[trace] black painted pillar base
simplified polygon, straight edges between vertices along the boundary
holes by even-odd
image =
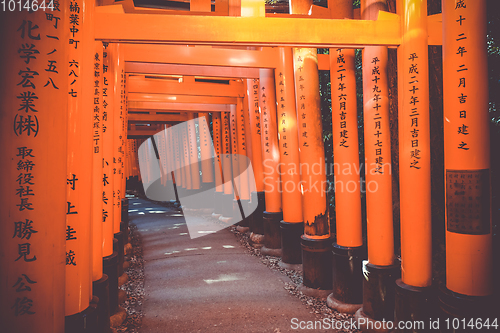
[[[405,284],[401,279],[396,279],[395,308],[394,320],[396,329],[395,332],[409,332],[413,333],[428,332],[430,329],[429,325],[431,319],[437,319],[435,308],[435,291],[433,287],[417,287]],[[399,330],[397,324],[399,321],[403,322],[416,321],[423,321],[426,325],[421,328],[416,327],[411,330]]]
[[[124,260],[125,262],[124,255],[124,245],[123,232],[119,232],[114,234],[113,251],[117,253],[118,257],[118,276],[120,276],[124,273],[123,266]]]
[[[65,317],[65,333],[93,333],[98,332],[98,311],[97,313],[98,298],[94,296],[88,307],[84,311]]]
[[[222,215],[223,207],[223,200],[222,196],[224,195],[223,192],[215,192],[214,197],[213,208],[214,206],[214,212],[213,214],[218,216]]]
[[[277,256],[277,257],[281,256],[281,239],[280,222],[283,216],[282,212],[271,212],[263,211],[264,237],[264,245],[261,249],[261,253],[265,255]]]
[[[388,266],[378,266],[372,264],[367,261],[363,261],[363,270],[364,274],[363,285],[363,303],[362,312],[368,317],[377,321],[385,320],[386,321],[393,321],[394,319],[395,293],[396,281],[400,276],[400,264],[398,261],[396,264]]]
[[[280,221],[281,238],[282,258],[282,263],[294,265],[302,263],[302,258],[301,237],[304,233],[304,222],[295,223],[291,223],[283,221]]]
[[[93,295],[97,297],[99,301],[97,305],[98,319],[98,327],[96,332],[101,333],[108,333],[111,331],[110,326],[109,296],[109,284],[108,275],[104,274],[100,279],[93,282]]]
[[[109,312],[112,316],[116,311],[118,307],[118,256],[117,252],[113,252],[113,254],[109,256],[103,258],[103,273],[108,276],[109,286]]]
[[[240,207],[241,201],[239,200],[233,199],[232,202],[232,216],[231,214],[232,219],[233,220],[231,220],[233,224],[239,222],[240,222],[241,212]]]
[[[129,222],[127,221],[122,221],[120,224],[120,231],[123,235],[123,239],[124,243],[125,244],[129,243]]]
[[[126,222],[128,223],[129,219],[128,217],[129,199],[127,198],[123,198],[121,201],[121,221]]]
[[[496,324],[500,325],[499,319],[500,308],[498,300],[493,295],[485,296],[471,296],[458,293],[452,291],[441,285],[438,294],[439,301],[438,304],[441,318],[439,327],[441,332],[465,332],[482,331],[478,329],[471,329],[467,324],[472,319],[475,326],[477,317],[481,319],[483,324],[488,318],[490,324],[497,318]],[[482,328],[486,331],[493,331],[497,329],[493,326],[490,326],[490,329]],[[453,329],[454,322],[458,328],[459,329]],[[465,328],[462,320],[465,319]],[[446,323],[445,319],[448,319],[449,324]]]
[[[256,234],[264,235],[263,213],[265,210],[265,192],[252,192],[251,195],[252,201],[255,200],[257,201],[257,208],[252,214],[251,218],[249,222],[250,231]]]
[[[333,293],[328,297],[327,304],[330,307],[342,313],[354,313],[362,306],[363,300],[363,260],[367,258],[366,247],[362,246],[358,247],[344,247],[334,243],[333,246],[332,268],[333,288]]]
[[[224,194],[221,196],[222,204],[222,216],[226,218],[231,218],[233,215],[233,203],[234,195],[232,194]]]
[[[303,271],[303,285],[308,288],[319,290],[329,290],[331,293],[332,287],[332,242],[330,238],[322,239],[316,239],[308,238],[305,234],[301,236],[302,259]]]

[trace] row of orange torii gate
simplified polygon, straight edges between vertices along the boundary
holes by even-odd
[[[255,191],[266,198],[261,232],[278,243],[265,243],[270,250],[280,247],[284,264],[303,264],[305,292],[332,292],[328,304],[341,311],[354,311],[363,303],[357,315],[376,320],[401,320],[428,317],[435,303],[432,282],[428,45],[443,45],[445,171],[446,179],[446,288],[441,289],[439,306],[449,317],[478,316],[493,293],[486,43],[486,0],[443,0],[442,14],[427,16],[426,0],[397,0],[397,13],[388,13],[385,0],[361,0],[361,10],[352,10],[351,0],[333,0],[326,9],[304,0],[290,1],[290,14],[266,13],[264,1],[215,1],[215,11],[209,0],[191,1],[191,12],[133,7],[131,0],[97,6],[91,0],[48,2],[45,10],[2,12],[2,52],[1,171],[1,273],[0,324],[13,332],[59,332],[66,331],[87,331],[97,319],[101,328],[109,326],[109,316],[118,312],[118,280],[123,281],[123,250],[127,242],[126,177],[138,176],[135,138],[151,136],[168,126],[200,116],[210,119],[217,156],[240,153],[251,160],[256,179]],[[336,202],[336,239],[333,249],[327,209],[321,110],[319,103],[318,70],[330,70],[335,171],[337,185]],[[362,239],[362,229],[359,168],[354,48],[363,48],[364,149],[366,166],[367,258]],[[394,256],[392,209],[390,136],[399,137],[401,228],[401,264]],[[389,46],[398,50],[399,133],[390,133],[387,66]],[[192,132],[178,137],[179,159],[198,159]],[[184,171],[175,180],[178,191],[196,189],[200,180],[194,162],[192,174]],[[201,185],[212,182],[209,166],[201,164]],[[330,55],[317,55],[317,47],[330,48]],[[216,185],[216,190],[230,195],[230,187]],[[100,306],[93,294],[101,296]]]

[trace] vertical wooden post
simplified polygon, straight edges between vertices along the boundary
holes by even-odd
[[[281,232],[282,254],[282,264],[302,264],[301,237],[304,232],[301,180],[299,171],[300,165],[299,146],[296,105],[295,100],[295,92],[293,62],[293,52],[291,48],[287,47],[280,47],[278,63],[275,73],[276,93],[278,106],[277,110],[280,156],[280,172],[282,184],[283,219],[280,223]]]
[[[250,139],[252,143],[251,158],[256,185],[255,192],[251,194],[252,200],[257,199],[257,208],[250,222],[250,230],[256,235],[263,235],[264,233],[262,215],[265,209],[265,196],[263,178],[264,180],[263,168],[262,145],[261,112],[259,102],[259,78],[247,79],[248,100],[249,110],[249,123]],[[252,240],[258,240],[254,236]]]
[[[223,198],[222,209],[222,215],[220,218],[232,218],[233,192],[232,172],[231,147],[231,139],[230,112],[224,112],[221,114],[222,120],[222,137],[223,141],[222,146],[222,176],[224,192]]]
[[[212,124],[213,140],[215,151],[214,161],[215,181],[216,189],[214,201],[214,217],[219,217],[222,215],[223,201],[222,197],[224,190],[222,175],[222,143],[221,113],[215,111],[212,115]]]
[[[91,233],[91,186],[92,164],[92,120],[90,110],[92,100],[90,95],[93,89],[90,85],[92,81],[92,51],[94,43],[93,36],[88,36],[87,29],[91,24],[88,10],[94,10],[91,5],[89,9],[82,0],[77,0],[68,5],[68,18],[72,30],[67,40],[69,46],[67,63],[68,69],[68,150],[66,155],[68,164],[66,202],[67,200],[66,223],[66,274],[65,327],[66,331],[77,331],[83,329],[87,324],[97,330],[97,317],[94,306],[88,307],[92,298]],[[77,40],[81,42],[71,44],[71,40]],[[100,265],[103,260],[99,259]]]
[[[188,136],[188,141],[189,157],[191,173],[192,185],[192,189],[196,190],[200,189],[200,168],[198,154],[198,147],[196,130],[195,125],[195,118],[194,113],[188,113],[188,119],[191,120],[188,124],[187,128]]]
[[[297,114],[298,119],[301,185],[302,183],[304,233],[302,237],[303,287],[306,292],[311,289],[332,290],[331,250],[330,237],[330,224],[328,219],[326,198],[327,194],[327,188],[321,110],[320,105],[317,49],[293,48]],[[309,15],[312,10],[312,0],[292,0],[290,4],[290,14],[296,14]]]
[[[213,148],[209,144],[209,137],[210,135],[208,126],[210,125],[209,113],[205,112],[199,114],[200,119],[204,119],[206,121],[207,127],[203,126],[199,126],[200,144],[201,170],[202,168],[202,183],[214,183],[214,173],[212,161],[212,156],[214,156]],[[220,133],[219,134],[219,141],[220,139]],[[220,113],[219,115],[219,121],[220,119]],[[220,132],[220,126],[218,131]]]
[[[328,298],[328,305],[338,311],[352,313],[361,307],[363,275],[362,270],[362,260],[366,258],[366,249],[363,245],[362,235],[361,192],[364,188],[360,175],[358,129],[357,100],[355,68],[355,49],[349,49],[329,48],[332,110],[332,130],[334,162],[333,166],[334,180],[333,187],[335,191],[336,243],[333,244],[333,292]],[[351,0],[336,0],[329,3],[330,15],[331,19],[353,19],[353,6]],[[327,170],[331,172],[331,165]]]
[[[268,69],[260,69],[260,86],[259,103],[261,107],[263,139],[262,143],[264,174],[264,182],[266,210],[263,214],[264,230],[264,247],[262,247],[261,252],[268,255],[281,256],[281,247],[280,222],[282,218],[281,183],[279,171],[280,156],[279,152],[278,137],[275,84],[273,71]]]
[[[364,263],[363,270],[369,272],[368,279],[363,279],[363,308],[359,310],[358,314],[363,313],[369,318],[377,320],[393,320],[395,283],[400,274],[399,264],[395,264],[393,232],[392,172],[391,155],[391,136],[389,122],[389,102],[387,69],[388,57],[387,47],[377,46],[364,47],[363,54],[363,96],[365,161],[368,261]],[[387,5],[386,0],[362,0],[361,5],[361,19],[376,20],[380,10],[387,11]]]
[[[491,208],[490,152],[488,108],[488,81],[486,46],[486,0],[442,2],[443,24],[443,81],[445,165],[446,185],[446,289],[440,297],[443,310],[454,317],[485,317],[492,310],[485,307],[493,303],[489,299],[493,292],[493,276]],[[464,306],[464,297],[468,305]]]
[[[67,57],[69,32],[67,6],[59,5],[54,13],[53,20],[48,20],[42,10],[29,13],[25,10],[5,11],[0,14],[1,48],[0,52],[2,87],[0,94],[0,153],[2,157],[0,191],[2,206],[0,213],[0,266],[2,270],[0,277],[0,321],[5,332],[47,332],[64,333],[65,297],[65,263],[68,258],[65,254],[65,240],[67,203],[66,199],[67,151],[68,66]]]
[[[103,58],[101,42],[94,42],[94,53],[92,59],[93,70],[90,85],[92,89],[92,94],[91,96],[92,104],[89,108],[92,112],[92,141],[93,145],[92,150],[92,183],[91,208],[93,255],[93,281],[97,281],[102,278],[103,272],[102,260],[103,254],[103,216],[102,211],[103,207],[102,192],[103,194],[102,175],[102,154],[103,150],[102,131],[102,88],[103,84],[102,73],[102,64]]]
[[[114,180],[112,167],[113,159],[113,130],[114,126],[113,119],[114,115],[113,70],[114,67],[112,54],[116,53],[116,44],[103,43],[103,95],[102,93],[103,101],[102,125],[103,131],[102,139],[103,159],[102,163],[103,169],[103,178],[102,176],[103,190],[102,196],[103,204],[103,256],[109,256],[113,254],[114,225],[113,192],[113,188]]]
[[[238,193],[242,207],[242,211],[243,215],[250,205],[250,184],[247,170],[248,164],[247,158],[249,153],[247,143],[246,130],[247,124],[245,124],[245,113],[248,113],[248,105],[242,97],[237,98],[236,111],[236,129],[238,141],[238,174],[239,182]],[[249,222],[246,216],[241,216],[243,219],[239,222],[239,226],[244,227],[245,232],[248,231]]]
[[[102,118],[101,125],[103,130],[102,139],[103,158],[102,161],[103,172],[102,177],[103,190],[102,194],[103,206],[102,214],[103,226],[103,272],[108,276],[109,282],[109,311],[111,315],[117,311],[118,307],[118,254],[114,249],[114,211],[113,206],[114,202],[113,193],[114,186],[113,167],[113,145],[114,139],[113,135],[114,125],[114,90],[113,92],[114,81],[113,74],[114,70],[113,55],[117,53],[116,44],[112,43],[103,42],[103,65],[102,73],[103,77],[102,96]]]
[[[234,199],[232,203],[232,221],[240,221],[241,213],[240,205],[241,207],[240,199],[241,199],[239,191],[242,178],[237,176],[241,175],[240,174],[239,164],[239,160],[238,156],[240,152],[239,145],[239,139],[238,134],[239,134],[237,121],[238,117],[237,105],[230,105],[230,121],[229,125],[230,127],[231,149],[232,177],[229,182],[232,184],[233,188]]]
[[[114,234],[120,233],[121,213],[122,190],[121,169],[121,144],[123,117],[122,81],[122,76],[124,72],[125,63],[123,49],[120,44],[116,44],[112,57],[113,65],[113,72],[111,73],[113,81],[112,83],[113,103],[113,117],[112,122],[113,130],[112,134],[113,138],[112,175],[113,179],[113,224]]]
[[[109,277],[104,273],[103,264],[108,262],[102,258],[107,256],[104,253],[103,212],[103,121],[103,46],[101,41],[94,41],[94,46],[92,58],[91,82],[90,83],[91,91],[89,112],[92,118],[92,179],[91,184],[92,188],[91,203],[92,236],[93,286],[93,294],[98,297],[99,301],[97,310],[99,314],[99,329],[106,329],[110,327],[109,292]],[[84,93],[88,90],[84,89]]]
[[[402,278],[397,280],[395,316],[395,321],[418,320],[427,320],[432,315],[430,303],[430,288],[432,281],[431,169],[430,162],[430,132],[428,63],[427,2],[420,0],[403,0],[398,2],[398,11],[402,18],[402,43],[398,50],[398,63],[399,133],[400,206],[401,216],[401,266]]]
[[[181,139],[183,151],[183,165],[184,165],[183,169],[185,182],[185,186],[184,186],[186,190],[191,190],[192,188],[191,167],[190,162],[189,139],[187,126],[182,126],[181,133]]]
[[[326,202],[327,188],[322,127],[322,122],[319,93],[319,80],[317,62],[317,53],[316,49],[295,48],[294,53],[294,67],[299,136],[301,182],[303,190],[303,209],[304,233],[302,237],[304,290],[313,289],[327,290],[328,295],[332,287],[332,282],[330,230]]]

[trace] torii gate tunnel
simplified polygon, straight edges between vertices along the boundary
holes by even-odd
[[[127,188],[159,179],[162,187],[173,189],[164,199],[188,209],[208,209],[224,223],[238,223],[238,230],[251,233],[251,239],[263,254],[281,257],[282,268],[303,268],[302,293],[327,298],[330,308],[355,314],[365,331],[385,321],[394,323],[433,318],[491,318],[494,293],[486,35],[486,0],[442,0],[442,13],[428,16],[426,0],[396,0],[396,13],[389,12],[386,0],[361,0],[361,9],[353,9],[353,0],[328,0],[328,7],[314,4],[312,0],[291,0],[279,14],[262,0],[211,0],[169,1],[158,8],[136,6],[133,1],[89,0],[2,1],[1,25],[0,198],[0,326],[8,332],[106,332],[122,313],[118,288],[126,279],[124,255],[129,244]],[[431,196],[431,139],[428,45],[442,45],[443,75],[446,263],[446,283],[438,289],[433,283]],[[389,117],[389,49],[397,49],[397,131],[392,130]],[[358,143],[358,118],[355,49],[362,49],[363,144]],[[331,112],[334,166],[326,165],[322,113]],[[331,109],[321,111],[319,71],[330,71]],[[399,199],[393,196],[391,137],[399,146]],[[395,255],[393,207],[400,200],[400,256]],[[209,190],[213,201],[193,202],[185,198]],[[335,184],[327,183],[327,171],[333,170]],[[335,214],[329,214],[329,197],[335,201]],[[246,172],[248,166],[237,155],[251,162],[253,174]],[[318,48],[330,50],[318,55]]]

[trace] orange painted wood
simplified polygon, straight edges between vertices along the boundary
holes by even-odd
[[[302,195],[300,172],[299,141],[298,136],[299,130],[297,124],[297,115],[295,99],[295,91],[293,61],[293,52],[291,48],[279,48],[279,56],[278,65],[275,71],[275,77],[277,101],[277,111],[280,157],[280,173],[282,184],[283,220],[288,223],[303,222]]]
[[[392,265],[394,261],[392,184],[391,137],[389,122],[389,103],[387,71],[388,52],[386,47],[380,46],[370,46],[363,50],[363,96],[365,160],[366,180],[367,235],[368,249],[368,259],[370,263],[381,266]],[[376,19],[380,10],[387,10],[386,0],[363,0],[361,10],[362,18],[368,20]]]
[[[398,11],[402,14],[402,29],[404,33],[401,46],[398,50],[399,108],[399,155],[401,234],[401,261],[402,281],[407,284],[418,287],[429,287],[432,283],[432,232],[431,209],[431,161],[429,106],[428,58],[427,5],[426,1],[418,0],[404,0],[399,3]]]
[[[462,294],[474,296],[485,296],[493,293],[492,254],[492,234],[490,206],[491,199],[489,122],[488,109],[488,79],[486,44],[486,0],[468,1],[443,2],[443,84],[445,164],[447,213],[446,218],[446,285],[450,290]],[[469,205],[472,200],[473,205],[472,212],[454,209],[454,205],[449,203]],[[465,191],[464,195],[459,194],[461,190]],[[482,189],[475,190],[476,186]]]
[[[279,172],[280,155],[279,152],[277,127],[276,100],[274,76],[272,70],[261,69],[260,76],[260,84],[259,103],[261,107],[262,123],[262,145],[264,173],[264,184],[266,207],[266,212],[282,212],[281,191],[281,184]]]

